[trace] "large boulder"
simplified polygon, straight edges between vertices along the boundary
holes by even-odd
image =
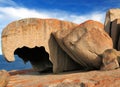
[[[58,19],[43,19],[31,18],[27,18],[29,19],[24,19],[12,22],[5,27],[2,33],[2,50],[3,54],[7,61],[11,61],[10,62],[15,60],[14,58],[14,54],[18,55],[20,57],[26,62],[26,61],[30,61],[33,66],[36,70],[41,71],[48,68],[52,68],[53,66],[53,72],[56,73],[62,71],[75,69],[79,67],[77,63],[72,60],[59,46],[54,38],[51,34],[51,32],[55,32],[59,30],[65,29],[69,29],[74,27],[78,25],[77,24],[69,22],[57,20]]]
[[[103,24],[100,23],[96,21],[88,20],[90,21],[87,21],[81,24],[73,29],[69,30],[60,30],[54,33],[53,34],[56,40],[61,47],[66,53],[70,55],[72,59],[78,63],[86,69],[99,69],[101,65],[102,61],[100,60],[102,60],[100,56],[104,51],[104,50],[108,49],[113,48],[112,40],[111,39],[108,34],[104,31],[104,27]]]

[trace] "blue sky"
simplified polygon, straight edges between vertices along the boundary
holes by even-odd
[[[120,0],[0,0],[0,33],[1,33],[3,28],[9,23],[13,21],[18,20],[24,18],[36,17],[37,18],[56,18],[61,20],[65,20],[73,22],[80,24],[80,23],[90,19],[102,22],[103,24],[104,22],[104,20],[106,11],[110,9],[111,8],[120,8]],[[0,47],[1,49],[1,45],[0,43]],[[1,55],[1,51],[0,49],[0,53]]]

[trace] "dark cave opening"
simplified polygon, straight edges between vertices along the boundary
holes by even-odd
[[[27,62],[30,61],[31,65],[32,63],[33,68],[37,70],[37,71],[41,71],[52,70],[52,64],[50,60],[49,59],[49,54],[48,54],[43,46],[39,47],[30,48],[25,46],[21,48],[17,48],[14,53],[16,55],[17,55],[25,61],[23,62]]]

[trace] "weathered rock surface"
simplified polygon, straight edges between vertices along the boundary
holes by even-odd
[[[120,9],[111,9],[106,13],[105,26],[105,30],[109,35],[112,39],[113,41],[113,47],[118,50],[120,50],[119,47],[119,38],[120,28],[119,30],[120,26]]]
[[[111,49],[113,45],[112,42],[112,41],[108,34],[104,31],[103,26],[104,28],[103,24],[100,23],[95,21],[94,21],[91,20],[87,21],[83,23],[71,30],[60,30],[55,33],[52,34],[55,36],[55,37],[57,41],[61,47],[66,53],[70,55],[73,60],[74,60],[86,69],[99,69],[101,65],[102,62],[100,61],[102,60],[100,56],[99,55],[103,53],[106,49]]]
[[[112,22],[111,33],[111,37],[113,41],[113,46],[115,49],[120,50],[120,49],[118,49],[119,43],[118,45],[119,40],[120,30],[120,19],[116,19]]]
[[[111,70],[119,68],[120,58],[120,51],[118,51],[114,49],[108,49],[104,51],[102,55],[102,64],[104,65],[101,66],[101,70]]]
[[[106,13],[105,24],[105,31],[111,36],[112,31],[111,33],[112,22],[116,19],[119,19],[120,17],[120,9],[111,9]]]
[[[76,71],[70,72],[66,72],[58,74],[47,73],[37,74],[37,73],[32,71],[32,72],[23,70],[21,74],[21,71],[18,71],[12,72],[13,75],[10,76],[10,80],[7,85],[6,87],[119,87],[120,85],[120,69],[115,69],[117,70],[105,71],[94,71],[84,72]],[[15,73],[17,73],[17,74],[13,74]]]
[[[6,87],[7,84],[9,80],[9,75],[7,71],[3,70],[1,70],[0,73],[0,87]]]
[[[14,54],[16,54],[22,58],[25,62],[28,61],[30,61],[34,68],[39,70],[40,71],[45,70],[43,69],[51,68],[53,65],[53,72],[55,73],[60,72],[66,70],[70,70],[74,69],[78,66],[79,68],[79,65],[72,60],[63,50],[59,47],[54,38],[51,34],[51,32],[55,32],[59,30],[65,29],[69,29],[74,27],[78,25],[70,22],[62,21],[55,19],[44,19],[30,18],[28,19],[24,19],[10,23],[6,28],[5,27],[2,33],[2,48],[3,54],[8,61],[14,61]]]

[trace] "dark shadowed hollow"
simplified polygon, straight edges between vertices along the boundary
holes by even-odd
[[[25,47],[24,45],[24,47],[16,49],[14,53],[16,55],[17,55],[24,60],[24,62],[30,61],[31,65],[32,63],[33,68],[39,71],[50,70],[52,70],[52,64],[50,60],[49,59],[49,54],[46,52],[44,47],[43,46],[39,47],[35,47],[33,48]]]

